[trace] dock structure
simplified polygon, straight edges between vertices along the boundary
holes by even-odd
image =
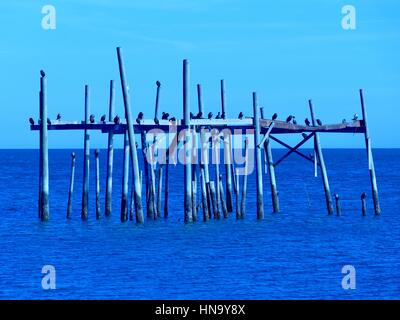
[[[86,220],[89,216],[89,211],[90,131],[98,131],[108,135],[105,207],[105,217],[110,216],[112,211],[112,193],[114,141],[116,135],[124,135],[124,161],[122,169],[121,221],[128,221],[128,210],[131,221],[135,211],[135,219],[138,224],[144,223],[142,196],[142,189],[145,189],[147,219],[156,219],[161,216],[162,191],[164,194],[164,218],[168,217],[169,176],[168,167],[171,163],[176,164],[179,144],[183,150],[182,164],[184,168],[184,199],[183,203],[184,221],[188,223],[197,221],[198,210],[202,209],[203,221],[220,218],[222,212],[227,219],[233,210],[233,202],[236,202],[236,218],[241,219],[251,214],[246,207],[247,182],[253,168],[255,169],[256,205],[255,217],[260,220],[264,218],[264,191],[263,162],[268,173],[272,204],[272,212],[280,212],[280,205],[278,193],[276,167],[294,153],[320,169],[328,214],[333,214],[334,210],[326,166],[319,136],[325,133],[337,133],[364,134],[375,214],[381,214],[371,140],[362,90],[359,91],[361,103],[362,119],[355,117],[352,121],[333,124],[324,124],[315,117],[312,103],[309,99],[311,122],[307,118],[305,124],[299,124],[290,117],[285,120],[279,120],[276,114],[270,119],[265,116],[266,109],[258,104],[257,94],[253,92],[252,117],[244,117],[242,113],[236,118],[226,118],[226,93],[224,80],[220,81],[221,103],[221,112],[215,118],[210,111],[206,116],[202,95],[201,84],[197,85],[198,115],[191,113],[190,94],[190,76],[188,59],[183,61],[182,85],[183,115],[182,119],[170,116],[165,111],[160,118],[159,111],[160,91],[161,83],[157,81],[157,87],[154,119],[145,118],[140,110],[133,111],[121,48],[117,48],[117,54],[124,108],[124,118],[114,117],[115,85],[114,80],[110,80],[110,95],[108,117],[104,115],[99,122],[90,116],[90,99],[89,86],[85,85],[85,112],[83,121],[52,120],[47,118],[46,75],[41,70],[39,103],[40,107],[40,118],[38,123],[31,122],[31,130],[40,132],[39,191],[39,218],[43,221],[49,220],[49,174],[48,131],[58,130],[63,131],[77,130],[84,132],[82,204],[81,219]],[[245,161],[235,162],[232,139],[238,138],[245,149]],[[100,218],[99,158],[96,149],[96,217]],[[72,198],[75,169],[75,154],[73,154],[67,217],[72,218]],[[271,145],[272,140],[289,150],[274,162]],[[293,147],[279,137],[289,134],[302,134],[302,140]],[[136,135],[140,135],[142,147],[144,177],[139,169]],[[315,156],[306,155],[300,151],[300,147],[313,138]],[[128,173],[130,166],[132,175],[132,199],[130,212],[128,203],[129,185]],[[223,157],[225,168],[225,175],[220,174],[219,165],[221,147],[220,140],[223,140]],[[159,132],[167,136],[167,146],[165,150],[161,149],[157,139]],[[335,192],[335,197],[337,216],[341,215],[339,204],[339,197]],[[214,170],[209,171],[210,157],[210,146],[212,154]],[[200,187],[200,202],[197,198],[197,183]],[[363,197],[363,215],[366,209],[364,192]],[[197,149],[201,145],[200,158]],[[135,121],[133,113],[139,114]],[[169,138],[170,135],[174,136],[171,143]],[[146,188],[141,188],[144,181]]]

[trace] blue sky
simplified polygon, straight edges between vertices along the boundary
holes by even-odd
[[[191,68],[192,109],[197,109],[195,87],[198,82],[203,85],[205,111],[217,111],[220,107],[219,80],[225,78],[227,91],[228,116],[236,117],[240,110],[251,116],[252,108],[251,91],[257,91],[260,103],[269,115],[276,111],[282,118],[294,113],[300,121],[308,115],[307,99],[312,97],[317,115],[325,123],[339,122],[344,118],[350,119],[355,112],[360,113],[358,88],[364,89],[374,147],[400,147],[399,135],[394,130],[399,123],[400,79],[400,4],[397,0],[369,1],[336,1],[306,0],[302,1],[176,0],[152,0],[140,1],[114,0],[24,1],[0,1],[1,44],[0,53],[2,70],[0,102],[3,118],[0,139],[0,148],[37,148],[38,134],[29,131],[28,117],[38,118],[39,69],[44,69],[48,77],[48,97],[49,115],[54,118],[59,111],[65,119],[83,119],[84,85],[89,83],[91,90],[91,110],[98,116],[107,112],[109,79],[117,79],[117,113],[123,114],[122,100],[115,47],[123,47],[134,112],[143,111],[149,116],[153,115],[156,79],[162,82],[160,108],[178,117],[182,114],[181,71],[183,58],[189,59]],[[51,148],[82,147],[82,133],[51,132],[49,144]],[[324,147],[364,147],[363,136],[324,135],[321,139]],[[341,25],[341,7],[348,3],[356,8],[356,30],[344,30]],[[50,4],[56,8],[56,30],[45,30],[41,28],[42,6]],[[92,134],[92,147],[106,147],[106,135]],[[298,137],[289,137],[287,141],[296,141]]]

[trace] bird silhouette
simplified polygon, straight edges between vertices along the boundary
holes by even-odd
[[[276,114],[275,112],[272,117],[272,120],[276,120],[278,116],[277,112]]]
[[[139,125],[141,122],[142,119],[143,121],[143,116],[144,116],[143,112],[139,112],[139,113],[136,119],[136,121]]]
[[[95,121],[95,115],[91,114],[89,120],[91,121],[89,122],[93,124]]]
[[[286,120],[287,123],[292,122],[290,121],[294,118],[293,117],[292,115],[289,115]]]
[[[227,118],[226,117],[225,112],[222,112],[221,117],[223,119]]]
[[[117,115],[116,115],[113,120],[114,120],[114,123],[118,125],[120,124],[120,117]]]
[[[196,117],[198,118],[196,119],[203,119],[203,112],[199,111]]]
[[[191,111],[190,113],[190,119],[195,119],[195,117],[193,113]]]
[[[103,123],[105,123],[106,119],[106,115],[102,115],[100,121]]]
[[[48,117],[47,119],[47,124],[50,125],[51,125],[51,121]]]
[[[309,137],[308,136],[306,133],[302,133],[302,137],[305,138]]]
[[[297,121],[294,119],[293,120],[293,124],[296,125],[297,125]]]
[[[319,126],[322,126],[322,121],[319,119],[316,120],[316,121]]]
[[[169,120],[169,121],[174,122],[176,121],[176,118],[175,117],[171,117]]]
[[[216,118],[217,119],[221,119],[221,115],[220,112],[218,112]]]
[[[310,126],[311,123],[310,122],[308,118],[306,118],[305,121],[306,126]]]
[[[60,121],[61,120],[61,116],[60,113],[58,113],[56,119],[56,120]]]
[[[158,125],[159,125],[159,121],[157,117],[155,117],[154,120],[155,124]]]
[[[157,79],[156,84],[156,86],[159,87],[161,86],[160,80],[159,82]]]
[[[358,115],[359,114],[355,113],[352,120],[354,121],[358,120]]]
[[[33,119],[34,118],[29,118],[29,121],[31,125],[34,125],[35,123]]]
[[[212,119],[213,115],[212,112],[209,112],[208,115],[208,119]]]
[[[168,120],[169,116],[169,113],[162,112],[162,120]]]
[[[240,112],[238,116],[238,119],[242,120],[244,116],[243,113],[244,112]]]
[[[45,72],[42,70],[40,70],[40,73],[41,77],[45,77]]]

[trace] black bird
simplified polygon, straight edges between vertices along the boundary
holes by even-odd
[[[42,70],[40,70],[41,77],[45,77],[45,72]]]
[[[198,114],[196,116],[197,119],[202,119],[203,117],[203,113],[202,112],[198,112]]]
[[[106,119],[106,115],[102,115],[100,121],[103,123],[105,123]]]
[[[190,119],[195,119],[195,115],[191,112],[190,113]]]
[[[47,118],[47,124],[50,125],[51,125],[51,122],[49,118]]]
[[[242,120],[244,116],[243,113],[244,112],[240,112],[238,116],[238,119]]]
[[[162,120],[168,120],[169,116],[169,113],[162,112]]]
[[[114,123],[118,125],[120,124],[120,118],[117,114],[114,118]]]
[[[358,115],[359,114],[355,113],[352,120],[354,121],[358,120]]]
[[[293,124],[296,125],[297,125],[297,121],[294,119],[293,120]]]
[[[310,122],[308,118],[306,118],[305,121],[306,126],[310,126],[311,123]]]
[[[212,119],[213,115],[212,112],[209,112],[208,115],[208,119]]]
[[[160,80],[159,82],[157,79],[156,84],[156,86],[159,87],[161,86]]]
[[[221,117],[223,119],[227,118],[226,117],[225,112],[222,112]]]
[[[56,119],[56,120],[60,121],[61,120],[61,116],[60,113],[58,113]]]
[[[31,125],[34,125],[35,123],[33,119],[34,118],[29,118],[29,121]]]
[[[157,117],[156,118],[155,116],[154,121],[157,126],[159,123],[159,121]]]
[[[175,117],[171,117],[169,120],[169,121],[174,122],[176,121],[176,118]]]
[[[277,119],[278,115],[277,113],[274,113],[272,117],[272,119],[273,121]]]
[[[91,114],[89,119],[90,121],[90,123],[94,123],[95,121],[95,115]]]
[[[139,112],[138,117],[137,115],[136,121],[139,125],[142,119],[143,121],[143,116],[144,116],[143,112]]]
[[[302,133],[302,137],[305,138],[309,137],[308,136],[306,133]]]
[[[316,121],[319,126],[322,126],[322,121],[319,119],[316,120]]]
[[[286,120],[287,123],[291,122],[293,118],[293,116],[291,115],[289,115]]]
[[[217,119],[221,119],[221,115],[220,112],[218,112],[216,118]]]

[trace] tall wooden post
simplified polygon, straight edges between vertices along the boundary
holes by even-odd
[[[236,219],[240,219],[241,217],[241,209],[240,200],[239,193],[240,195],[239,180],[240,178],[238,169],[236,169],[235,174],[235,188],[234,188],[236,200]]]
[[[107,217],[111,215],[112,209],[112,193],[113,171],[113,166],[114,144],[114,134],[111,130],[108,135],[108,143],[107,166],[106,188],[105,211],[105,216]],[[109,122],[113,122],[114,107],[115,85],[115,81],[111,79],[110,83],[110,87],[109,110],[109,114],[108,118]]]
[[[87,128],[85,127],[84,134],[84,153],[83,176],[83,180],[82,203],[82,209],[81,216],[82,220],[87,220],[88,216],[88,205],[89,183],[89,178],[90,150],[89,146],[90,138]],[[87,84],[85,87],[85,117],[84,124],[87,126],[89,122],[90,106],[89,86]]]
[[[221,205],[224,218],[228,218],[228,213],[227,206],[225,200],[225,194],[222,181],[222,175],[219,175],[218,182],[220,186],[219,187],[220,193]]]
[[[159,104],[159,96],[161,84],[158,80],[156,83],[157,88],[156,95],[155,112],[154,119],[155,123],[158,123]]]
[[[327,172],[321,147],[318,133],[316,132],[315,131],[314,139],[314,143],[317,157],[320,164],[322,177],[323,178],[323,182],[325,193],[326,202],[328,213],[329,214],[333,214],[334,211],[333,206],[332,200],[329,183]],[[315,126],[315,119],[313,107],[312,102],[313,101],[309,100],[309,106],[311,115],[312,125]]]
[[[367,115],[366,109],[364,104],[363,93],[362,89],[359,90],[362,112],[363,120],[365,128],[365,140],[367,152],[369,168],[370,177],[372,190],[372,199],[373,199],[375,215],[380,215],[381,211],[379,200],[378,190],[376,178],[374,162],[372,153],[372,149],[371,138],[369,134]]]
[[[72,152],[71,155],[72,160],[71,169],[71,175],[70,180],[69,193],[67,211],[67,219],[70,219],[72,214],[72,202],[74,187],[75,172],[75,168],[76,156],[74,152]]]
[[[47,116],[47,83],[45,73],[41,70],[40,93],[40,116],[41,120],[40,143],[40,150],[41,166],[40,171],[41,175],[40,180],[40,195],[39,197],[40,201],[39,216],[42,221],[47,221],[49,218],[49,173],[48,150],[48,139]]]
[[[122,183],[121,204],[121,222],[124,222],[128,220],[128,194],[129,186],[128,188],[129,178],[129,173],[130,155],[129,138],[127,132],[125,132],[124,137],[124,146],[123,167]]]
[[[155,209],[153,203],[152,195],[150,185],[149,169],[150,165],[149,165],[146,152],[148,147],[147,140],[147,134],[145,130],[144,129],[141,133],[141,138],[142,152],[144,169],[146,192],[146,200],[147,218],[153,218]]]
[[[100,174],[99,155],[99,149],[95,149],[94,156],[95,154],[95,171],[96,191],[96,219],[100,219],[101,217],[100,198]]]
[[[226,204],[228,212],[233,212],[232,205],[232,172],[231,168],[232,166],[232,153],[231,148],[232,144],[231,137],[230,133],[224,140],[224,159],[225,165],[226,187]],[[220,82],[221,95],[221,99],[222,113],[225,114],[226,110],[226,100],[225,83],[223,79]]]
[[[134,126],[133,119],[131,111],[130,102],[129,88],[127,82],[124,68],[124,64],[122,56],[122,49],[118,46],[117,52],[121,82],[125,111],[125,116],[127,120],[128,129],[131,155],[133,168],[134,192],[136,219],[137,223],[144,223],[142,204],[141,193],[141,189],[139,167],[135,138]]]
[[[164,196],[164,218],[167,218],[168,216],[168,205],[169,187],[169,148],[166,153],[165,175],[165,179]]]
[[[204,174],[204,165],[200,165],[200,176],[201,182],[202,200],[203,216],[203,220],[206,221],[210,220],[209,219],[209,208],[207,200],[207,189],[206,182]]]
[[[264,143],[264,151],[266,155],[266,159],[268,164],[268,170],[270,183],[272,202],[273,208],[273,212],[279,212],[280,208],[279,204],[279,200],[276,181],[275,170],[274,163],[273,162],[272,151],[270,143],[270,139],[268,138]],[[263,107],[260,108],[261,118],[265,119],[264,116],[264,112]]]
[[[161,217],[161,211],[162,189],[162,185],[163,171],[162,166],[159,166],[158,171],[158,181],[157,206],[157,213],[158,217]]]
[[[254,125],[254,143],[256,163],[257,187],[257,219],[264,219],[263,194],[262,169],[261,147],[260,144],[261,139],[260,138],[260,118],[259,109],[257,101],[257,96],[256,92],[253,92],[253,103]]]
[[[190,125],[190,114],[189,77],[189,64],[186,58],[183,62],[183,111],[184,119],[183,124],[186,132],[185,137],[184,152],[185,150],[185,158],[184,171],[185,185],[184,206],[185,214],[184,218],[185,222],[192,222],[193,218],[192,213],[192,168],[191,160],[192,153],[188,146],[189,135]]]
[[[212,150],[214,154],[215,164],[214,163],[215,171],[215,176],[216,180],[215,182],[216,196],[215,194],[216,200],[216,206],[218,213],[219,216],[221,211],[220,192],[220,187],[219,178],[220,174],[219,169],[220,155],[219,140],[220,138],[218,133],[216,136],[212,135]],[[218,129],[214,129],[213,131],[215,135],[215,133]]]
[[[249,142],[247,137],[246,136],[245,143],[245,167],[243,179],[242,195],[241,202],[240,214],[240,218],[244,219],[246,212],[246,201],[247,189],[248,171],[249,163],[248,165],[249,155]]]

